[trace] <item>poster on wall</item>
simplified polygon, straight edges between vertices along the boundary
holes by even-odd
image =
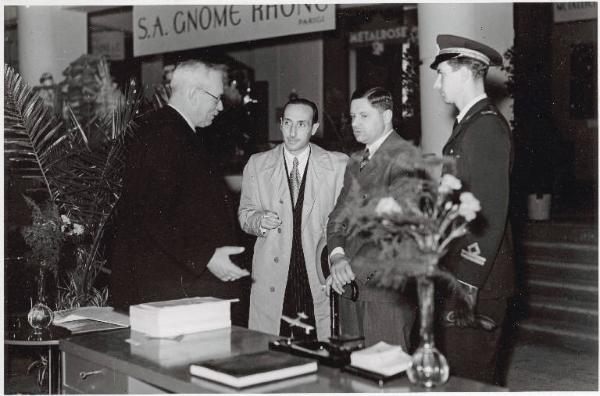
[[[335,4],[255,4],[253,5],[207,5],[133,6],[133,48],[134,56],[138,56],[247,41],[335,29]]]

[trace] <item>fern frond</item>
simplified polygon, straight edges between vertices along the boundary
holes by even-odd
[[[49,198],[54,199],[58,192],[55,185],[50,181],[52,176],[52,167],[48,166],[51,159],[51,153],[68,149],[65,138],[61,135],[61,122],[50,115],[38,94],[34,92],[10,66],[5,65],[4,82],[4,110],[6,115],[4,122],[4,137],[5,161],[8,175],[23,179],[37,179],[45,185]]]

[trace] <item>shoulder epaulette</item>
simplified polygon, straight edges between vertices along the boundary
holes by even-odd
[[[479,114],[484,115],[498,115],[498,113],[494,110],[484,110],[479,113]]]

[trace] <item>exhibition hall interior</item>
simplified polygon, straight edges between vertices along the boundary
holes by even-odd
[[[446,391],[598,391],[598,11],[596,2],[405,3],[219,4],[74,4],[70,5],[4,5],[4,235],[3,248],[4,394],[117,393],[354,393]],[[358,316],[351,330],[349,311]]]

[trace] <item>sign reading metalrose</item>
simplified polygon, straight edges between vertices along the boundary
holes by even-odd
[[[335,29],[335,4],[297,4],[257,5],[207,5],[133,6],[133,34],[134,56],[139,56],[195,48],[304,33]]]

